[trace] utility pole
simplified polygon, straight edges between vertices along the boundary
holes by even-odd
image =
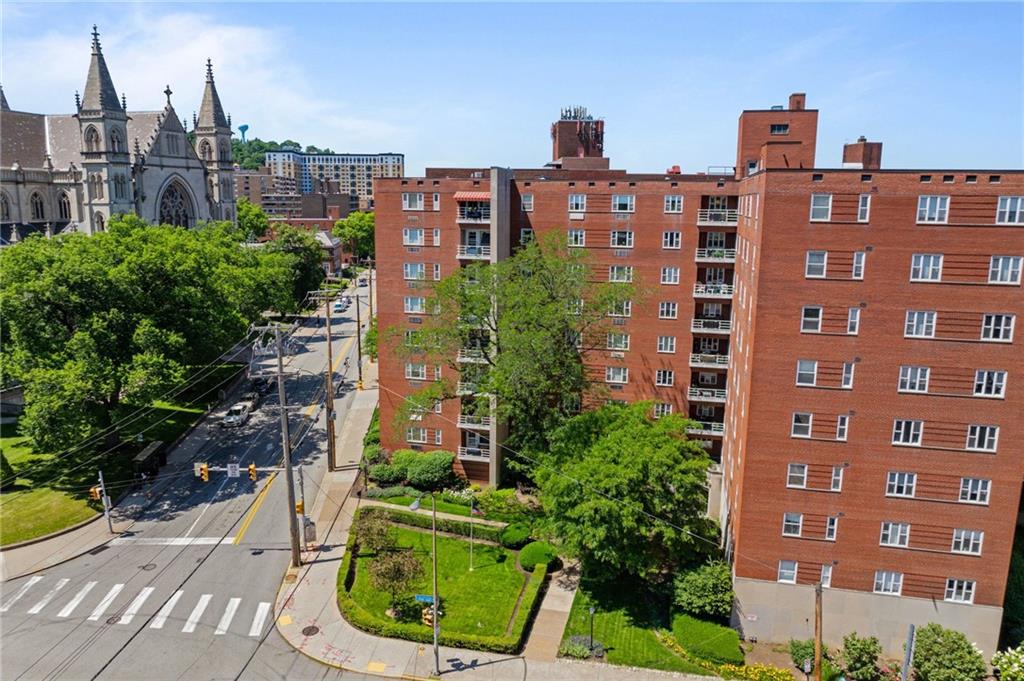
[[[274,330],[277,355],[277,379],[281,421],[281,432],[286,480],[289,520],[289,526],[291,541],[292,567],[301,567],[301,559],[298,522],[295,507],[295,500],[294,479],[291,460],[291,449],[286,398],[284,383],[283,351],[281,342],[280,327],[275,325]]]
[[[439,599],[438,580],[437,530],[436,529],[436,500],[435,493],[431,491],[432,505],[432,534],[433,594],[432,611],[434,666],[434,674],[439,677],[441,675],[439,659],[439,634],[440,624],[438,614],[438,603]]]
[[[370,323],[372,323],[373,317],[373,295],[374,261],[371,257],[367,261],[369,266],[368,271],[368,306]]]
[[[326,415],[328,471],[335,471],[336,449],[334,415],[333,351],[332,319],[331,315],[334,291],[326,290],[319,290],[314,293],[319,299],[325,302],[326,312],[327,358],[327,365],[325,371],[325,407]]]
[[[101,493],[102,505],[103,503],[104,514],[108,524],[108,528],[111,534],[114,534],[110,512],[110,500],[106,492],[102,471],[98,471],[98,479]]]
[[[304,483],[303,470],[301,464],[298,468],[299,485],[300,493],[300,503],[304,514],[306,509],[305,505],[304,488]]]
[[[909,681],[912,663],[913,663],[914,651],[916,640],[916,629],[914,624],[910,624],[908,628],[908,634],[905,649],[905,655],[901,671],[901,681]]]
[[[360,307],[361,299],[357,290],[353,295],[356,309],[357,327],[356,331],[357,349],[358,389],[363,390],[362,360],[361,339],[362,337]]]
[[[822,677],[821,667],[822,665],[822,599],[823,589],[820,580],[815,586],[815,630],[814,653],[814,671],[815,681],[821,681]]]

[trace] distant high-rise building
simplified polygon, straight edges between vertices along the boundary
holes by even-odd
[[[404,173],[404,155],[395,153],[367,154],[340,154],[304,153],[296,148],[267,152],[265,156],[265,163],[271,174],[294,178],[301,193],[314,193],[316,181],[332,181],[337,182],[341,194],[356,194],[359,198],[359,209],[369,209],[374,205],[374,181],[383,178],[401,177]]]

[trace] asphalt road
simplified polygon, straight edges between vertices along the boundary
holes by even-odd
[[[225,472],[212,471],[206,484],[186,471],[157,497],[131,529],[131,533],[78,558],[35,575],[4,582],[0,613],[0,676],[7,681],[46,679],[312,679],[363,678],[324,667],[291,649],[273,628],[273,603],[290,558],[285,474],[262,472],[254,485],[245,472],[250,461],[261,467],[279,466],[282,454],[276,391],[272,392],[249,422],[238,429],[215,429],[195,460],[217,467],[232,462],[241,464],[241,478],[229,478]],[[315,404],[322,393],[326,350],[325,330],[314,321],[296,334],[307,341],[288,359],[286,388],[293,439],[301,430],[301,423],[319,412]],[[292,453],[293,464],[302,465],[307,509],[311,508],[325,469],[323,415]],[[354,321],[334,319],[334,351],[341,375],[345,355],[354,363]],[[353,368],[336,401],[339,423],[346,415],[354,384]]]

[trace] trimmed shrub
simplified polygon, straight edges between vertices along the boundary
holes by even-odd
[[[401,472],[403,482],[408,478],[408,468],[421,454],[415,450],[407,449],[399,449],[392,452],[389,463],[397,470]]]
[[[405,472],[391,464],[379,463],[370,467],[368,474],[370,479],[384,485],[393,485],[405,481]]]
[[[913,661],[916,681],[979,681],[987,676],[987,669],[982,655],[975,645],[961,632],[943,627],[935,623],[931,623],[917,630]]]
[[[454,456],[451,452],[437,450],[420,455],[408,463],[406,475],[410,485],[423,490],[437,490],[448,484],[454,475],[452,468]]]
[[[417,497],[421,492],[409,486],[398,485],[396,486],[368,488],[364,494],[367,498],[376,499],[388,499],[393,497],[406,496]]]
[[[388,508],[375,507],[373,512],[384,512],[393,523],[424,529],[430,529],[432,520],[430,515],[411,512]],[[470,533],[470,522],[437,517],[437,530],[468,537]],[[475,538],[496,543],[500,543],[502,528],[478,523],[472,528]]]
[[[497,489],[489,488],[484,490],[477,495],[477,505],[486,516],[492,518],[497,518],[512,521],[518,520],[523,521],[527,520],[531,514],[530,509],[519,501],[514,488]]]
[[[381,441],[379,415],[379,409],[375,408],[371,420],[367,433],[364,435],[363,442],[364,446],[366,445],[375,444],[379,445]]]
[[[874,636],[860,637],[854,632],[843,637],[843,660],[847,676],[854,681],[881,681],[882,673],[878,666],[878,659],[882,653],[882,649],[878,639]]]
[[[499,540],[502,546],[507,548],[518,549],[525,545],[529,539],[530,533],[530,527],[524,524],[516,522],[508,525],[501,533]]]
[[[676,576],[674,602],[682,611],[698,618],[702,617],[713,618],[720,621],[727,621],[732,611],[734,596],[730,566],[721,561],[715,561],[682,573]]]
[[[690,653],[697,657],[718,664],[731,664],[742,665],[745,658],[739,644],[739,635],[735,630],[713,622],[699,620],[687,614],[679,613],[672,619],[672,636]]]
[[[588,659],[591,654],[589,646],[585,644],[577,643],[571,641],[567,641],[562,643],[558,651],[560,656],[572,659]]]
[[[386,457],[383,448],[378,444],[369,444],[364,446],[363,457],[365,464],[371,466],[375,464],[386,462]]]
[[[520,566],[525,570],[529,571],[533,570],[535,566],[542,563],[550,565],[557,557],[556,549],[551,545],[544,542],[535,541],[527,544],[520,550],[519,557]]]
[[[438,496],[439,500],[454,504],[465,506],[470,506],[475,493],[471,488],[468,487],[460,490],[448,489],[443,490]]]

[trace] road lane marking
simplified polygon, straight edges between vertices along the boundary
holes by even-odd
[[[251,523],[255,517],[257,512],[265,499],[269,489],[277,474],[276,471],[271,474],[263,488],[258,494],[239,529],[238,533],[233,539],[233,543],[236,545],[240,544]]]
[[[172,596],[164,605],[157,614],[150,626],[150,628],[157,629],[162,629],[170,614],[183,593],[183,590],[177,590]]]
[[[355,341],[355,335],[347,341],[331,368],[331,377],[335,374],[338,366],[347,356],[351,349],[351,348]],[[316,402],[307,408],[305,412],[306,417],[310,416],[318,405]]]
[[[6,612],[19,600],[20,600],[31,587],[44,578],[41,576],[33,576],[11,597],[0,607],[0,612]]]
[[[112,540],[110,545],[123,545],[132,544],[142,546],[205,546],[221,544],[230,544],[234,543],[235,537],[168,537],[164,538],[156,537],[147,538],[141,537],[123,537]]]
[[[212,598],[212,594],[203,594],[196,605],[182,629],[182,633],[192,633],[196,628],[201,617]]]
[[[202,510],[184,535],[187,538],[195,528],[199,521],[226,485],[232,478],[225,477],[223,481],[209,501],[204,506]]]
[[[57,594],[70,580],[65,578],[59,580],[53,588],[39,601],[28,610],[28,614],[38,614]]]
[[[65,618],[71,615],[72,613],[82,601],[89,592],[94,588],[97,583],[96,581],[91,581],[86,584],[58,614],[57,617]]]
[[[226,633],[238,608],[241,598],[231,598],[214,632],[214,635],[222,635]]]
[[[271,605],[269,602],[260,602],[258,606],[251,625],[248,635],[250,637],[257,637],[261,634],[265,621],[270,609]]]
[[[144,587],[139,593],[119,619],[119,624],[129,624],[151,594],[154,590],[154,587]]]
[[[115,584],[108,592],[92,612],[87,619],[93,621],[98,620],[109,607],[123,588],[125,584]]]

